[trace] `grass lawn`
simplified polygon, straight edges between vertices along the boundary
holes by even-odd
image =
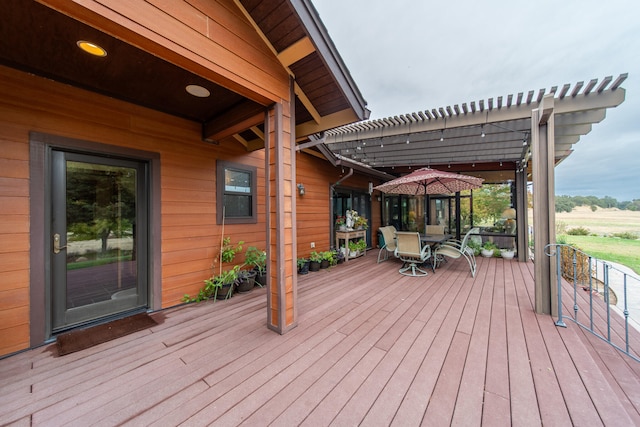
[[[621,264],[633,269],[636,273],[640,275],[640,240],[634,240],[593,236],[582,236],[562,235],[557,238],[564,239],[568,244],[573,244],[584,252],[596,258]]]

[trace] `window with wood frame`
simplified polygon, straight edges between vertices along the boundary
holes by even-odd
[[[217,223],[222,224],[224,215],[224,222],[228,224],[253,223],[257,223],[257,170],[255,167],[232,162],[217,160]]]

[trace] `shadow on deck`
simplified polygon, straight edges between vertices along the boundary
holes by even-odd
[[[330,269],[298,277],[298,327],[282,337],[266,328],[266,289],[257,289],[227,301],[186,305],[155,314],[163,324],[65,357],[54,357],[52,346],[35,349],[0,361],[0,422],[21,425],[178,425],[309,425],[480,425],[515,424],[538,425],[640,425],[640,364],[570,322],[566,329],[555,327],[553,317],[533,313],[533,264],[478,258],[478,274],[472,278],[465,262],[452,261],[422,279],[399,275],[399,263],[393,259],[376,265],[377,250],[367,256]],[[640,349],[640,336],[632,330],[632,348]]]

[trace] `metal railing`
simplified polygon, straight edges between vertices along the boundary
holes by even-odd
[[[630,347],[629,336],[630,327],[640,331],[640,279],[630,271],[626,272],[608,262],[593,257],[572,246],[564,244],[550,244],[545,247],[545,255],[556,258],[558,314],[557,326],[566,327],[564,320],[570,320],[640,363],[637,347],[634,352]],[[572,285],[573,315],[563,314],[562,291],[562,279]],[[594,310],[595,306],[604,302],[604,317],[601,310]],[[578,294],[583,291],[589,293],[586,299]],[[586,300],[588,312],[584,309]],[[624,326],[624,333],[619,332]]]

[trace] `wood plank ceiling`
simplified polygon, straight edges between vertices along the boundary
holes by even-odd
[[[263,148],[262,121],[246,124],[248,117],[260,117],[266,106],[210,81],[189,70],[182,68],[35,1],[3,0],[2,7],[3,16],[0,28],[0,64],[120,99],[200,123],[203,128],[203,139],[219,139],[230,136],[224,129],[232,129],[234,137],[250,149]],[[262,2],[253,0],[234,0],[283,65],[296,80],[296,131],[299,137],[347,123],[368,118],[366,104],[330,40],[314,9],[307,0]],[[111,53],[98,61],[93,57],[82,52],[75,46],[79,34],[98,43]],[[196,84],[209,88],[212,94],[207,98],[196,98],[185,91],[186,84]],[[239,123],[242,129],[235,129]]]

